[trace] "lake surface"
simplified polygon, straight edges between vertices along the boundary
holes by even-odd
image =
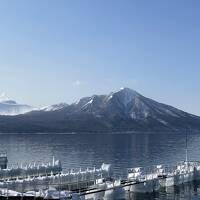
[[[66,171],[71,168],[100,167],[103,162],[112,164],[114,173],[116,177],[124,175],[129,167],[147,166],[161,164],[176,164],[178,161],[185,160],[185,134],[168,134],[164,133],[159,135],[155,134],[120,134],[116,135],[112,134],[108,134],[94,135],[90,134],[86,135],[70,134],[59,134],[55,135],[47,134],[40,134],[34,135],[28,134],[16,135],[18,134],[0,135],[0,151],[7,151],[10,166],[19,163],[40,162],[47,162],[52,161],[53,156],[57,159],[61,160],[64,171]],[[138,200],[143,199],[191,199],[193,200],[200,199],[200,187],[198,183],[180,186],[173,191],[160,193],[152,195],[143,195],[145,196],[129,194],[125,199],[134,199]],[[200,160],[200,134],[192,134],[188,136],[188,155],[190,160]]]

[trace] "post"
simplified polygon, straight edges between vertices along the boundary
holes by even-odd
[[[55,159],[53,155],[53,159],[52,166],[55,166]]]
[[[77,191],[79,188],[79,174],[77,172]]]
[[[8,182],[7,184],[7,200],[8,198]]]
[[[184,156],[186,156],[185,160],[186,162],[186,166],[188,169],[188,134],[186,129],[186,141],[185,142],[186,146],[186,150],[184,151],[186,151],[186,155]]]
[[[35,194],[34,199],[35,200],[36,200],[36,185],[35,176],[33,182]]]
[[[22,186],[22,193],[21,200],[23,200],[24,195],[25,185],[26,184],[24,180],[23,179]]]
[[[60,200],[60,195],[61,183],[60,176],[60,172],[59,175],[59,198]]]
[[[188,155],[187,142],[188,144],[187,137],[187,129],[186,131],[186,142],[185,140],[186,148],[186,160],[185,158],[187,164],[188,161]]]

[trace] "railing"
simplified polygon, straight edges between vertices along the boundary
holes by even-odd
[[[22,193],[29,191],[36,190],[47,190],[50,186],[54,186],[58,188],[59,189],[64,189],[72,191],[79,191],[93,185],[98,184],[97,180],[104,179],[104,180],[108,178],[109,178],[109,169],[105,167],[105,163],[101,168],[97,169],[97,168],[87,169],[83,171],[82,169],[76,170],[72,169],[68,171],[69,172],[64,174],[59,171],[58,172],[60,173],[54,174],[52,173],[54,172],[46,173],[42,176],[41,176],[37,174],[31,177],[29,172],[29,175],[25,174],[16,178],[16,175],[12,175],[12,178],[15,177],[15,179],[8,179],[9,176],[7,176],[7,179],[5,177],[0,183],[0,191],[5,189],[12,190]],[[5,173],[9,170],[0,170],[0,172],[5,172]]]
[[[148,180],[148,178],[152,178],[152,179],[163,175],[173,175],[182,173],[186,172],[185,173],[192,169],[194,170],[198,167],[200,171],[200,162],[198,161],[189,161],[187,162],[183,161],[181,162],[180,162],[175,165],[156,165],[145,167],[132,168],[128,168],[127,173],[129,177],[127,178],[129,179],[142,180]],[[155,174],[158,176],[153,176]],[[132,174],[132,178],[131,176]],[[149,175],[153,175],[151,176]]]

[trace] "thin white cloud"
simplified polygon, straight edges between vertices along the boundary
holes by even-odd
[[[80,86],[81,84],[80,80],[77,80],[73,82],[73,85],[76,86]]]

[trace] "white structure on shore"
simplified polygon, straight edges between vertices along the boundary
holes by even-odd
[[[7,168],[7,156],[2,154],[2,160],[0,156],[0,196],[29,196],[27,195],[39,196],[45,198],[62,196],[73,195],[83,197],[86,199],[99,199],[100,197],[108,198],[112,196],[117,196],[124,195],[126,191],[137,193],[151,193],[155,191],[158,191],[162,188],[172,187],[176,185],[179,185],[196,180],[200,180],[200,162],[183,161],[174,166],[159,165],[150,167],[140,168],[142,167],[128,169],[127,178],[125,179],[115,179],[111,177],[111,166],[108,164],[104,164],[99,168],[94,168],[82,170],[83,169],[75,170],[70,170],[66,173],[62,172],[61,162],[59,160],[55,161],[54,158],[52,163],[43,164],[41,165],[31,164],[24,166],[13,168]]]

